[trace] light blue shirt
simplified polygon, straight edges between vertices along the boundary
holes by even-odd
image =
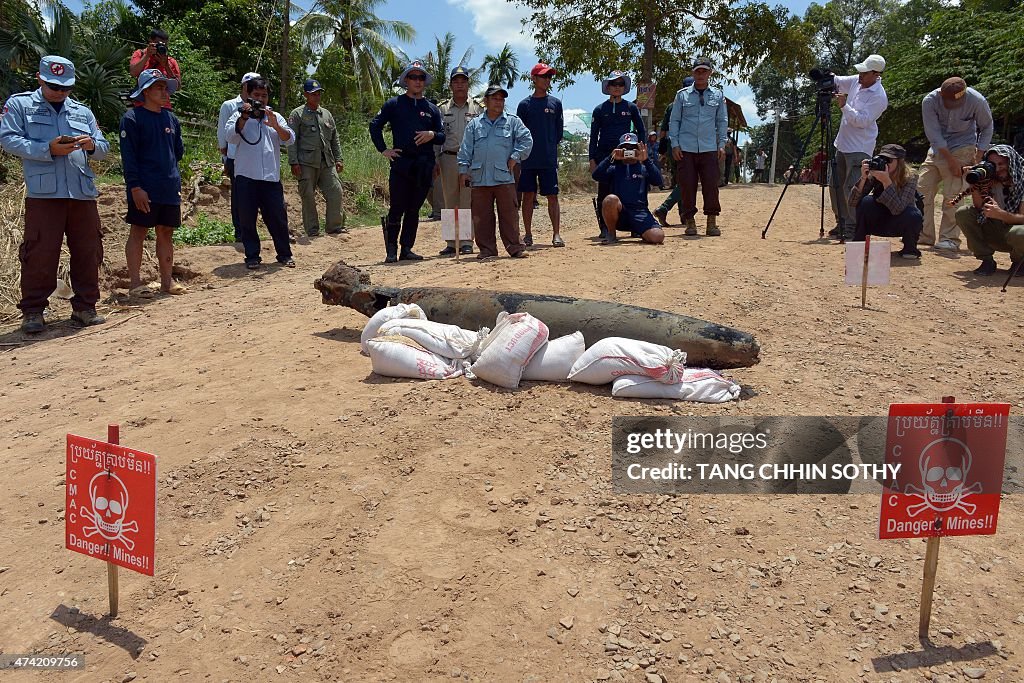
[[[505,112],[492,121],[485,112],[473,118],[467,126],[457,156],[459,172],[471,176],[473,186],[493,186],[514,183],[515,179],[508,167],[509,159],[520,161],[528,158],[533,146],[533,140],[530,132],[519,117]]]
[[[287,122],[279,113],[273,112],[279,125],[289,133],[288,141],[282,141],[276,130],[268,125],[262,120],[249,119],[243,127],[241,135],[234,129],[241,113],[237,112],[230,116],[225,127],[226,139],[228,143],[236,145],[235,156],[235,176],[240,175],[254,180],[274,182],[280,182],[280,169],[281,147],[287,144],[294,136],[294,132],[288,127]]]
[[[674,101],[668,131],[672,146],[686,152],[694,153],[715,152],[725,147],[727,141],[728,117],[726,99],[722,92],[709,86],[703,93],[703,100],[695,87],[691,85],[678,91]]]
[[[241,95],[234,98],[223,102],[220,108],[217,134],[218,140],[218,149],[227,148],[227,153],[226,158],[235,159],[236,145],[227,142],[227,137],[226,124],[231,115],[238,111],[243,102]]]
[[[922,104],[922,116],[925,132],[933,150],[945,148],[952,150],[969,146],[985,151],[990,146],[994,131],[994,123],[989,105],[983,95],[969,86],[964,93],[964,103],[959,107],[951,109],[946,107],[942,99],[940,89],[936,89],[924,97]]]
[[[4,107],[0,123],[0,146],[9,153],[21,158],[28,198],[94,200],[99,196],[95,184],[95,176],[88,163],[90,157],[98,161],[104,159],[109,150],[109,146],[98,126],[95,117],[89,107],[68,97],[59,113],[44,98],[41,89],[11,96]],[[51,156],[49,142],[62,135],[74,136],[91,135],[96,145],[92,155],[80,148],[65,156]]]

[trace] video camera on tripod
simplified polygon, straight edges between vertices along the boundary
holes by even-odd
[[[816,91],[819,95],[828,94],[830,97],[838,92],[836,87],[835,78],[836,75],[830,70],[819,67],[815,67],[809,71],[809,76],[814,82]]]

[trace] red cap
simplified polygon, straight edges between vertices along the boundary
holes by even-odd
[[[555,69],[546,64],[542,63],[538,63],[531,69],[530,74],[531,77],[548,74],[554,75],[558,72]]]

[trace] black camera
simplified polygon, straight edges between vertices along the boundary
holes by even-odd
[[[156,52],[161,55],[167,55],[167,44],[162,42],[158,42],[155,46]]]
[[[964,177],[967,183],[972,184],[977,184],[994,178],[996,171],[995,165],[991,162],[987,161],[983,161],[972,167],[965,173]]]
[[[818,67],[814,67],[809,73],[810,78],[814,81],[815,87],[819,94],[827,93],[831,95],[837,92],[835,81],[835,75],[832,71]]]
[[[254,99],[248,99],[247,102],[250,106],[249,117],[258,120],[263,119],[266,113],[265,106],[262,102]]]
[[[890,160],[883,156],[877,155],[868,160],[868,168],[872,171],[883,171],[887,170],[887,167]]]

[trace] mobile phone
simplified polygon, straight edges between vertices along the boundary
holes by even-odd
[[[60,144],[67,144],[71,143],[76,142],[76,138],[71,136],[61,135],[57,142]]]

